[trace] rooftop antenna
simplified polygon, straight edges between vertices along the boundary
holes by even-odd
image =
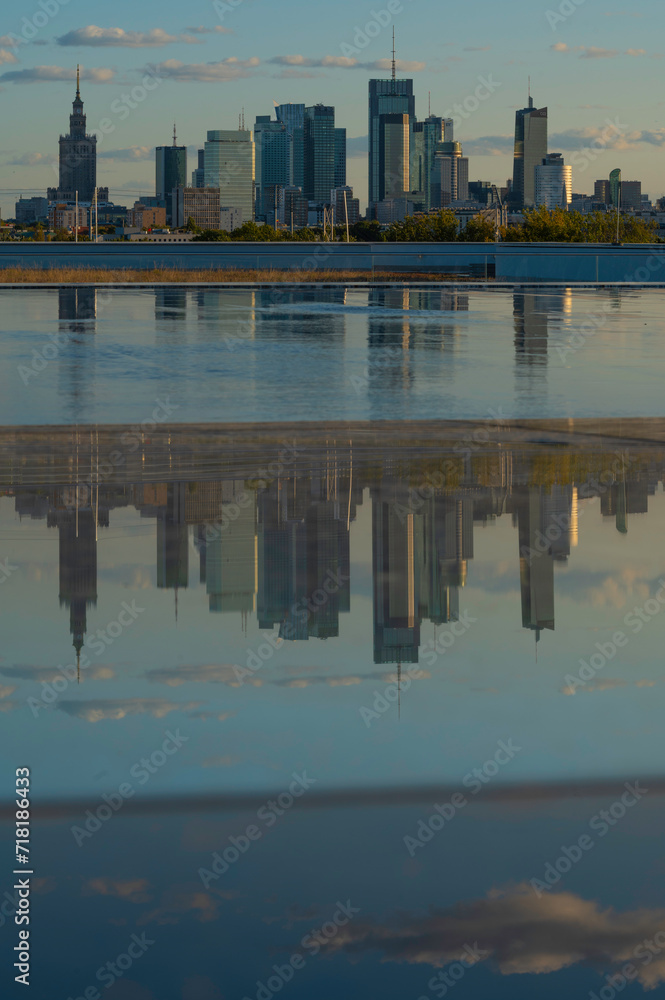
[[[174,121],[173,130],[173,147],[176,147],[177,143],[176,128],[176,124]]]
[[[531,79],[529,75],[528,80],[528,99],[529,97],[528,104],[529,108],[533,108],[533,101],[531,95]]]
[[[77,65],[77,81],[76,98],[80,100],[80,67],[78,63]]]
[[[428,116],[431,117],[431,91],[428,91]]]
[[[393,25],[393,39],[392,62],[392,80],[395,81],[396,77],[396,68],[395,45],[395,28]]]

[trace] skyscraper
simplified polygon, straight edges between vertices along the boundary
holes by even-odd
[[[292,136],[283,122],[273,120],[269,116],[257,116],[254,128],[255,151],[256,217],[268,222],[267,216],[278,206],[280,192],[291,184],[292,158]]]
[[[242,223],[253,221],[255,209],[255,149],[251,130],[213,130],[208,132],[204,150],[205,187],[220,188],[220,203],[222,209],[234,209],[241,214]]]
[[[511,198],[515,208],[533,207],[536,203],[535,180],[535,169],[547,155],[548,133],[548,108],[535,109],[533,98],[529,97],[529,107],[516,111],[514,155],[514,168]]]
[[[304,128],[304,194],[312,201],[327,203],[332,189],[336,186],[335,179],[336,144],[335,113],[334,107],[320,104],[305,109]]]
[[[197,168],[192,172],[191,181],[191,186],[194,188],[200,188],[204,187],[204,149],[198,149],[198,157]]]
[[[468,197],[468,159],[464,157],[461,144],[455,141],[437,143],[434,158],[434,165],[431,183],[431,208],[445,208],[455,201],[466,201]]]
[[[304,126],[305,104],[283,104],[276,106],[275,112],[277,120],[285,125],[288,134],[291,140],[291,166],[290,185],[304,189]]]
[[[562,154],[556,153],[549,153],[535,169],[535,204],[551,210],[558,207],[568,209],[572,199],[572,167],[564,163]]]
[[[155,186],[156,198],[165,202],[167,213],[167,220],[171,220],[171,204],[173,192],[179,187],[187,187],[187,146],[177,146],[176,128],[174,124],[173,142],[171,146],[156,147],[156,181]]]
[[[419,210],[429,212],[431,208],[436,207],[432,198],[432,184],[436,179],[434,175],[435,155],[438,144],[444,142],[452,142],[454,138],[453,120],[431,115],[423,122],[414,122],[411,137],[410,166],[410,192]]]
[[[386,175],[386,152],[382,145],[388,139],[393,139],[393,134],[390,128],[386,133],[386,123],[380,120],[386,115],[394,115],[409,116],[409,134],[415,120],[415,98],[413,92],[413,80],[397,80],[393,69],[393,77],[389,79],[375,79],[369,81],[369,151],[368,186],[369,216],[376,217],[376,203],[390,196],[385,193],[387,188],[403,191],[409,191],[409,178],[410,134],[405,167],[406,177],[399,175],[394,178]]]
[[[53,200],[73,201],[78,197],[79,202],[93,202],[96,185],[96,173],[97,135],[86,135],[86,116],[83,110],[83,102],[80,96],[80,73],[77,65],[77,85],[68,134],[59,136],[59,186],[56,193],[49,189],[49,195],[53,195]]]

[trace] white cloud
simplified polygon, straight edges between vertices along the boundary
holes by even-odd
[[[256,56],[246,60],[240,60],[235,57],[230,57],[222,61],[199,64],[186,64],[176,60],[169,60],[150,67],[150,70],[161,76],[183,82],[208,82],[217,83],[233,80],[251,75],[248,71],[260,66],[260,61]]]
[[[229,34],[233,33],[232,30],[221,25],[216,25],[211,27],[199,26],[188,26],[184,29],[189,33],[202,35],[209,34]]]
[[[111,159],[129,161],[150,160],[154,155],[154,147],[138,146],[131,147],[113,150],[105,150],[98,153],[99,158]]]
[[[65,68],[57,66],[38,66],[31,69],[15,70],[6,72],[0,75],[0,81],[11,82],[18,84],[25,84],[41,82],[74,82],[76,78],[76,71],[70,68]],[[96,84],[104,84],[112,82],[115,77],[115,71],[107,68],[93,68],[84,70],[80,77],[83,81]]]
[[[59,708],[69,715],[94,723],[104,720],[120,720],[131,715],[149,714],[155,718],[162,718],[174,711],[181,711],[185,712],[199,707],[200,702],[193,702],[182,704],[161,699],[153,699],[136,698],[132,699],[124,699],[65,701],[60,701]]]
[[[17,57],[11,52],[7,49],[4,48],[0,48],[0,64],[7,63],[14,63],[18,62]]]
[[[116,47],[138,48],[151,47],[158,47],[179,42],[187,44],[202,44],[200,40],[184,35],[172,35],[157,27],[146,32],[134,31],[126,31],[120,27],[104,28],[94,25],[89,25],[82,28],[73,30],[56,39],[59,46]]]
[[[314,68],[331,68],[376,70],[387,71],[392,68],[392,61],[387,59],[369,63],[365,63],[353,58],[340,56],[326,56],[318,58],[306,57],[300,54],[274,56],[269,63],[291,67]],[[422,62],[416,62],[396,60],[396,69],[401,72],[417,72],[425,69],[426,64]]]

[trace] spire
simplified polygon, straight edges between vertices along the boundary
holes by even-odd
[[[393,39],[392,62],[392,76],[393,82],[396,78],[396,64],[395,41],[395,28],[393,25]]]
[[[174,121],[173,130],[173,147],[176,147],[177,143],[176,127],[176,123]]]
[[[80,101],[80,67],[78,63],[77,65],[77,80],[76,99]]]

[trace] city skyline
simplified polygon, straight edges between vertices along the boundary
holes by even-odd
[[[265,30],[257,38],[253,0],[217,10],[210,3],[204,23],[187,28],[157,17],[158,28],[142,26],[124,1],[114,7],[114,29],[82,24],[75,11],[64,6],[42,29],[18,21],[1,36],[0,99],[10,102],[10,135],[0,158],[0,206],[7,217],[20,190],[37,194],[56,183],[54,144],[61,127],[53,118],[75,80],[76,62],[81,62],[89,129],[108,116],[114,128],[99,145],[98,183],[109,186],[113,200],[126,202],[151,193],[155,146],[168,144],[174,120],[193,160],[209,128],[234,129],[244,106],[247,123],[281,103],[330,104],[336,107],[336,121],[348,134],[348,181],[365,208],[367,197],[366,80],[390,76],[391,27],[397,31],[397,76],[413,78],[418,120],[426,119],[431,99],[431,113],[444,116],[458,104],[463,112],[454,134],[471,160],[470,180],[486,179],[502,185],[512,173],[514,111],[524,106],[529,74],[537,106],[550,108],[550,151],[561,152],[573,168],[574,190],[592,194],[594,180],[620,165],[625,179],[641,178],[652,200],[663,194],[656,152],[665,139],[660,102],[629,99],[652,76],[654,51],[649,47],[651,2],[643,3],[636,17],[606,10],[598,16],[581,4],[568,18],[553,11],[533,11],[524,3],[517,3],[511,28],[494,23],[498,12],[481,0],[472,29],[452,13],[446,22],[445,44],[430,39],[410,3],[372,8],[379,17],[372,39],[363,34],[360,11],[343,1],[333,30],[325,44],[301,23],[288,32],[272,10],[266,13]],[[161,82],[132,109],[122,101],[151,69]],[[498,85],[488,98],[473,98],[481,77]],[[208,110],[214,88],[221,99],[222,112]],[[630,81],[616,71],[617,61],[630,62]],[[33,30],[34,41],[10,44]],[[594,159],[578,151],[586,145]],[[150,4],[141,16],[150,19]],[[294,15],[304,6],[294,2]]]

